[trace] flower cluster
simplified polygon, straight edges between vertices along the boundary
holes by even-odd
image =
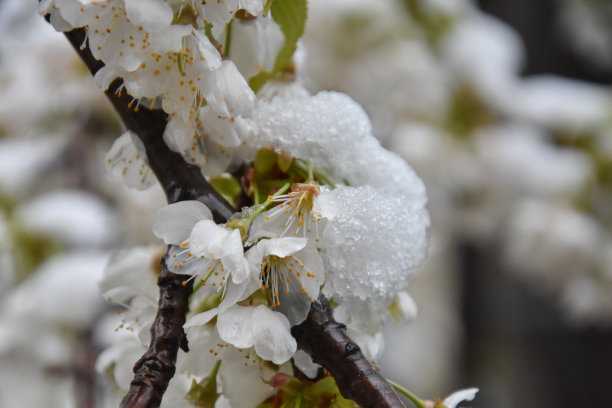
[[[209,2],[174,0],[105,0],[95,1],[73,0],[48,0],[41,3],[41,13],[50,14],[50,20],[56,29],[65,31],[77,27],[85,27],[90,50],[105,66],[95,74],[96,83],[104,90],[117,78],[121,78],[122,84],[116,92],[126,91],[134,98],[133,109],[139,109],[141,104],[150,107],[161,107],[171,117],[164,136],[170,147],[183,155],[188,161],[201,167],[206,175],[222,172],[231,160],[233,150],[247,139],[252,129],[251,119],[255,96],[247,81],[252,75],[270,68],[282,41],[282,34],[277,24],[264,10],[264,0],[228,0]]]
[[[269,367],[265,379],[286,368],[283,364],[294,356],[301,371],[316,376],[317,368],[308,357],[298,356],[290,328],[306,319],[312,301],[322,292],[336,304],[335,318],[348,325],[349,332],[370,358],[375,358],[382,349],[382,325],[392,303],[407,317],[413,314],[414,304],[403,290],[414,275],[408,270],[423,259],[427,242],[428,218],[422,184],[407,165],[385,151],[371,135],[367,118],[361,109],[344,96],[332,93],[309,96],[300,90],[303,116],[287,107],[289,100],[280,95],[260,100],[261,109],[278,109],[284,104],[288,114],[273,123],[265,120],[270,116],[255,116],[259,131],[253,136],[253,145],[266,144],[255,155],[249,186],[244,193],[253,194],[272,185],[268,197],[256,199],[253,206],[245,208],[223,225],[215,224],[210,210],[199,201],[186,201],[168,205],[159,211],[152,231],[170,247],[165,266],[172,272],[185,275],[184,284],[193,280],[194,287],[189,316],[185,326],[192,349],[209,350],[205,358],[198,355],[197,369],[184,369],[193,375],[203,376],[202,363],[209,371],[214,361],[224,361],[220,373],[231,377],[227,360],[248,356],[248,364],[261,368],[252,375],[260,376],[264,368]],[[326,176],[309,162],[295,158],[287,152],[304,154],[300,145],[300,129],[310,129],[308,148],[314,150],[308,157],[321,168],[332,169],[333,162],[339,159],[329,152],[329,144],[337,141],[334,110],[344,109],[346,123],[353,123],[356,131],[351,135],[369,148],[365,153],[358,144],[337,153],[352,155],[354,162],[347,166],[385,169],[382,158],[393,173],[370,175],[339,166],[337,171]],[[292,140],[275,140],[281,128],[290,129]],[[226,395],[235,407],[241,406],[230,386]],[[109,266],[109,281],[118,283],[114,266]],[[343,172],[355,185],[340,182]],[[257,392],[269,394],[273,389],[264,387]],[[316,114],[317,110],[330,113],[326,118]],[[132,154],[137,150],[124,148],[124,154]],[[134,351],[133,341],[124,347]],[[302,118],[297,123],[292,115]]]
[[[186,329],[193,357],[176,363],[181,372],[195,383],[171,387],[164,403],[169,403],[175,390],[184,404],[212,373],[220,372],[223,394],[234,408],[265,399],[274,387],[271,377],[283,373],[291,357],[303,372],[315,377],[318,368],[307,356],[296,354],[297,344],[289,329],[305,320],[313,302],[323,293],[336,307],[336,318],[348,325],[368,357],[374,359],[382,346],[381,325],[393,303],[408,316],[414,308],[403,291],[414,274],[409,271],[425,257],[429,220],[423,183],[403,160],[383,148],[373,135],[369,119],[359,105],[345,95],[326,91],[313,96],[294,78],[292,57],[305,20],[305,1],[221,0],[214,1],[156,0],[47,0],[40,5],[57,30],[85,27],[87,45],[104,66],[94,75],[98,85],[105,90],[119,77],[112,89],[133,96],[132,109],[162,109],[169,115],[163,140],[189,163],[196,164],[224,198],[243,209],[222,225],[215,223],[210,209],[198,201],[182,201],[160,209],[152,231],[169,246],[164,267],[194,283]],[[127,375],[118,372],[142,347],[148,336],[142,329],[151,322],[156,298],[150,287],[138,289],[137,280],[151,282],[153,274],[141,271],[127,278],[126,268],[137,269],[129,259],[146,264],[147,249],[118,254],[109,263],[102,286],[107,297],[126,306],[123,325],[135,330],[138,338],[120,342],[102,355],[98,366],[104,372],[114,365],[113,379],[124,388]],[[116,140],[105,160],[110,170],[121,175],[129,186],[144,189],[154,184],[143,144],[135,134],[128,132]],[[236,376],[236,366],[253,367],[256,385],[246,403],[236,397],[245,391],[233,388],[228,379]],[[367,306],[368,312],[360,316],[351,312]]]

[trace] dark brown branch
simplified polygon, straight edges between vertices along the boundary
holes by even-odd
[[[158,279],[158,285],[160,289],[160,296],[158,306],[158,312],[151,328],[151,342],[147,351],[134,366],[135,375],[128,392],[122,400],[121,407],[158,407],[170,381],[175,372],[175,365],[179,347],[187,351],[186,337],[182,327],[185,322],[189,297],[192,291],[192,283],[183,285],[184,276],[174,274],[165,267],[165,256],[162,262],[162,271]]]
[[[183,285],[184,276],[170,272],[162,260],[162,271],[158,279],[160,293],[157,313],[151,329],[151,342],[147,351],[134,366],[135,375],[128,392],[121,402],[121,407],[158,407],[170,381],[175,372],[175,364],[179,347],[188,350],[185,333],[182,328],[188,308],[188,301],[192,291],[191,284]],[[224,222],[233,214],[233,210],[227,203],[206,181],[198,168],[185,162],[181,155],[169,149],[162,138],[167,121],[167,116],[162,110],[148,109],[135,110],[130,108],[132,100],[126,92],[115,92],[123,85],[118,78],[109,87],[106,94],[128,129],[134,132],[142,141],[146,151],[148,162],[165,192],[169,203],[187,200],[199,200],[210,208],[216,222]],[[95,59],[87,47],[81,48],[86,32],[82,29],[75,29],[65,34],[93,75],[104,65]]]
[[[322,295],[318,302],[313,302],[311,310],[305,321],[291,330],[300,347],[311,355],[315,361],[323,366],[334,376],[343,395],[353,400],[364,408],[404,407],[391,387],[363,355],[358,347],[345,333],[345,326],[333,320],[329,303]],[[170,203],[186,200],[199,200],[210,208],[217,223],[225,222],[235,211],[206,181],[198,168],[185,162],[180,154],[170,150],[162,139],[168,116],[162,110],[148,109],[135,110],[130,108],[132,100],[126,92],[120,93],[115,92],[122,86],[118,78],[110,86],[106,94],[127,127],[141,139],[145,147],[149,165],[154,172],[163,188]],[[162,260],[162,271],[157,282],[160,288],[159,309],[151,329],[151,343],[148,350],[134,367],[135,376],[130,389],[120,405],[124,408],[151,408],[159,406],[163,395],[175,371],[175,363],[179,347],[187,351],[186,337],[182,329],[188,307],[188,300],[192,290],[190,285],[183,286],[184,275],[176,275],[166,269]],[[84,29],[75,29],[65,34],[93,75],[104,65],[96,60],[87,47],[81,49],[85,36]]]
[[[291,333],[296,338],[299,348],[310,354],[314,361],[327,369],[335,379],[343,396],[356,402],[362,407],[387,407],[406,408],[391,386],[379,373],[365,357],[358,346],[345,333],[346,326],[333,320],[331,307],[327,299],[322,294],[318,300],[313,302],[307,319],[302,323],[292,328]]]

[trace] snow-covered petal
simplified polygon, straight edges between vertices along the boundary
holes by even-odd
[[[272,146],[299,158],[306,158],[313,167],[327,176],[337,185],[349,184],[355,186],[370,184],[380,191],[393,196],[404,195],[405,209],[423,208],[426,201],[425,188],[423,183],[410,166],[396,154],[384,149],[373,135],[371,125],[368,117],[359,104],[346,95],[335,92],[321,92],[313,96],[297,97],[295,93],[286,95],[281,94],[271,100],[258,100],[253,115],[258,131],[253,134],[251,142],[254,147]]]
[[[202,220],[212,220],[212,213],[203,203],[196,201],[182,201],[182,202],[171,204],[159,210],[153,226],[153,231],[156,236],[164,240],[166,244],[180,245],[187,240],[195,224]]]
[[[369,299],[385,305],[391,302],[398,292],[404,289],[414,275],[410,270],[424,259],[427,250],[429,218],[425,209],[416,203],[414,208],[409,204],[411,199],[400,194],[391,195],[382,193],[371,186],[347,187],[341,186],[328,192],[321,192],[319,200],[321,215],[329,219],[325,230],[333,244],[321,251],[327,271],[334,271],[327,277],[324,290],[325,295],[357,296],[362,299]]]

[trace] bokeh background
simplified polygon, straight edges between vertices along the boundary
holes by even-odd
[[[296,56],[297,77],[313,92],[332,88],[349,94],[364,107],[382,144],[406,158],[426,183],[432,220],[430,254],[409,289],[419,307],[419,316],[410,324],[390,322],[385,328],[386,348],[378,363],[383,373],[426,399],[464,387],[477,386],[482,390],[470,406],[508,408],[612,407],[612,99],[609,86],[612,78],[612,3],[606,0],[375,0],[311,0],[307,29]],[[53,31],[36,12],[36,0],[0,0],[0,407],[99,407],[117,404],[104,396],[107,385],[95,369],[96,356],[121,333],[117,307],[105,303],[96,286],[111,251],[129,246],[158,244],[151,232],[152,219],[165,198],[157,185],[144,192],[131,191],[103,168],[103,158],[122,126],[63,36]]]

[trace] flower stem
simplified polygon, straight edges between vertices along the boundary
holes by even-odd
[[[263,204],[249,216],[248,221],[249,226],[250,224],[254,218],[260,214],[264,211],[268,209],[272,202],[273,201],[268,198]],[[273,198],[278,196],[282,194],[288,190],[292,183],[288,182],[287,182],[278,190],[272,195],[270,196]]]
[[[224,51],[225,56],[229,58],[229,53],[231,44],[232,36],[232,26],[233,20],[227,24],[226,29],[226,39],[223,53]]]
[[[215,364],[215,365],[212,371],[209,376],[212,379],[216,378],[217,375],[221,364],[222,362],[222,360],[218,360]]]
[[[418,408],[426,408],[425,403],[425,402],[418,398],[418,397],[408,390],[400,385],[392,381],[387,379],[388,382],[392,385],[394,389],[402,394],[412,401],[417,407]]]
[[[308,177],[307,181],[310,182],[314,180],[314,176],[312,167],[310,163],[310,162],[307,161],[306,164],[307,165]]]

